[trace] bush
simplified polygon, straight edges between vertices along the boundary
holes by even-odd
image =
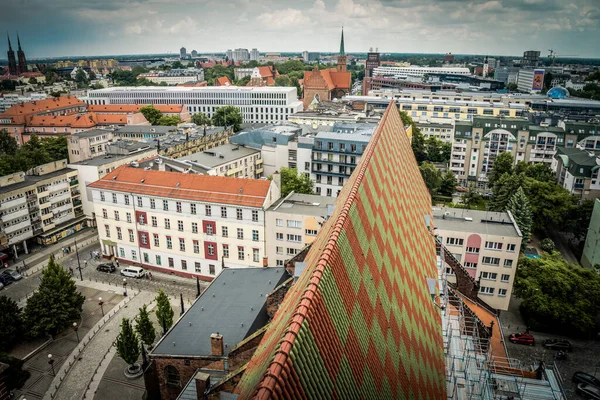
[[[9,365],[9,367],[5,373],[5,382],[6,382],[8,391],[22,388],[23,386],[30,376],[30,372],[22,369],[24,361],[13,357],[3,353],[0,353],[0,362]]]
[[[541,245],[542,250],[549,253],[553,252],[555,249],[555,245],[551,238],[547,238],[542,240],[540,245]]]

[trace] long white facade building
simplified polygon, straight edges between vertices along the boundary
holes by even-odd
[[[184,104],[191,114],[202,112],[212,117],[217,108],[228,105],[232,105],[239,108],[246,123],[270,123],[287,120],[289,115],[303,110],[303,103],[297,99],[297,91],[295,87],[252,87],[220,86],[218,87],[114,87],[91,91],[82,100],[89,104]]]
[[[444,74],[467,75],[471,75],[469,68],[463,67],[420,67],[416,66],[404,67],[384,66],[380,66],[373,69],[374,76],[385,76],[398,77],[421,76],[428,74],[434,74],[439,73]]]

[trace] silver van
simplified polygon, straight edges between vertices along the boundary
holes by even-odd
[[[145,276],[145,272],[143,268],[139,267],[132,266],[128,266],[121,269],[120,274],[123,276],[125,276],[133,278],[141,278]]]

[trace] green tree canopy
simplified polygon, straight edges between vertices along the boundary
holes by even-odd
[[[510,199],[507,204],[507,210],[510,211],[513,216],[518,227],[522,234],[522,245],[521,249],[524,250],[531,236],[531,231],[533,227],[533,218],[531,209],[529,205],[529,201],[522,188],[520,186],[515,193]]]
[[[80,87],[86,86],[88,83],[88,77],[85,71],[81,68],[79,68],[76,73],[74,80],[78,85]]]
[[[514,158],[510,152],[503,152],[497,156],[493,163],[491,172],[488,177],[489,184],[492,188],[496,181],[505,173],[511,174],[513,170]]]
[[[162,116],[158,121],[156,125],[161,126],[176,126],[180,123],[182,122],[179,116]]]
[[[5,296],[0,296],[0,351],[7,351],[10,347],[22,333],[23,322],[21,315],[21,311],[15,301]]]
[[[209,117],[205,114],[201,112],[200,112],[193,114],[191,118],[191,122],[199,126],[210,126],[212,125],[212,121],[210,117]]]
[[[425,147],[425,140],[424,136],[416,125],[412,119],[407,113],[403,111],[399,111],[404,126],[410,125],[412,128],[412,139],[411,144],[413,152],[417,162],[419,164],[427,160],[427,153]]]
[[[17,151],[18,147],[16,140],[10,134],[5,128],[0,131],[0,155],[15,155]]]
[[[549,222],[561,227],[566,221],[567,216],[571,213],[575,199],[568,191],[558,184],[537,181],[528,177],[528,183],[526,193],[529,199],[534,219],[534,229],[543,230],[547,227]]]
[[[163,329],[163,336],[173,324],[173,319],[174,313],[167,295],[160,289],[156,299],[157,307],[155,312],[159,323]]]
[[[133,328],[130,320],[123,317],[121,325],[121,330],[115,341],[115,345],[118,355],[128,364],[132,366],[136,363],[141,353],[140,342],[138,337]]]
[[[519,261],[514,287],[514,294],[523,300],[521,304],[521,310],[528,324],[534,329],[557,333],[570,334],[574,333],[585,334],[595,332],[595,318],[600,312],[600,277],[593,269],[585,269],[577,265],[568,263],[559,255],[555,253],[551,255],[544,255],[539,259],[534,259],[522,257]]]
[[[245,86],[250,82],[251,78],[251,76],[244,76],[246,77],[242,77],[242,78],[235,81],[232,83],[236,86]]]
[[[440,171],[432,164],[428,162],[423,162],[419,167],[422,176],[426,186],[428,189],[431,195],[435,194],[439,188],[442,180]]]
[[[314,194],[313,189],[314,183],[307,173],[298,174],[297,168],[290,168],[282,167],[280,171],[282,188],[281,189],[281,196],[284,197],[293,191],[300,194]],[[270,179],[273,177],[269,177]]]
[[[225,127],[232,126],[235,133],[241,130],[241,125],[243,121],[243,118],[239,109],[232,105],[228,105],[217,108],[212,119],[214,126],[223,126]]]
[[[275,86],[294,86],[294,85],[291,80],[287,75],[280,75],[275,78]]]
[[[471,207],[479,202],[481,198],[481,196],[475,189],[474,185],[470,185],[468,188],[467,192],[465,192],[461,195],[460,202],[466,209],[471,209]]]
[[[455,176],[451,171],[447,171],[443,176],[441,182],[439,190],[439,194],[446,196],[452,196],[455,191],[456,191],[456,187],[458,183]]]
[[[135,320],[136,324],[135,329],[140,338],[142,342],[148,346],[150,346],[153,344],[156,337],[156,332],[154,327],[150,319],[148,310],[147,309],[147,305],[144,304],[139,310],[139,314],[137,316]]]
[[[492,188],[492,195],[488,203],[488,208],[492,211],[497,211],[501,212],[506,210],[508,202],[521,187],[525,188],[526,182],[526,177],[522,174],[515,174],[505,173],[496,181]]]
[[[162,112],[157,109],[153,106],[151,105],[147,105],[149,106],[144,106],[140,108],[140,111],[151,125],[158,125],[158,124],[160,120],[163,116]]]
[[[78,292],[75,283],[68,272],[57,263],[51,255],[47,265],[42,271],[41,282],[38,289],[28,300],[23,314],[26,327],[32,336],[38,336],[42,334],[50,334],[55,335],[68,326],[74,320],[79,318],[85,297]]]

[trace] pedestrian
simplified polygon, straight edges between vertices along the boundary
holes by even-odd
[[[75,275],[74,274],[74,271],[72,267],[69,267],[69,271],[71,276]]]
[[[91,261],[93,257],[93,252],[91,251],[89,252],[90,258]]]
[[[64,246],[60,249],[62,249],[62,253],[65,254],[65,247]]]
[[[84,260],[84,267],[88,267],[87,266],[88,261],[86,260]]]
[[[149,272],[148,271],[149,278],[152,282],[152,274],[153,273]]]
[[[119,268],[119,262],[117,258],[116,261],[116,267]]]

